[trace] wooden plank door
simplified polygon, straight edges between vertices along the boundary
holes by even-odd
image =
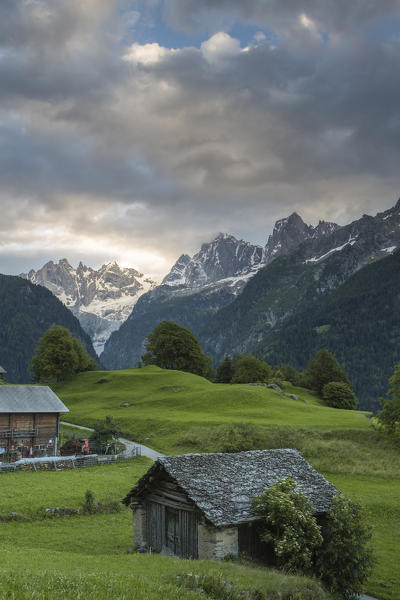
[[[166,544],[168,549],[175,555],[180,555],[179,517],[179,511],[174,509],[168,508],[166,510]]]

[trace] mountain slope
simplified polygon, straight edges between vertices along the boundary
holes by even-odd
[[[27,370],[38,340],[45,331],[54,324],[61,325],[69,329],[73,335],[80,340],[92,358],[97,358],[89,337],[83,330],[76,318],[50,291],[43,287],[35,285],[19,277],[0,275],[0,364],[7,370],[7,381],[11,383],[26,383],[32,380],[32,374]]]
[[[136,364],[143,353],[145,337],[161,319],[172,320],[188,327],[198,336],[206,321],[220,309],[230,304],[242,291],[249,280],[263,267],[275,258],[288,252],[298,245],[299,241],[310,240],[324,236],[336,230],[338,226],[334,224],[321,222],[316,228],[306,225],[298,214],[294,213],[287,218],[278,221],[265,247],[254,245],[226,234],[220,234],[211,242],[203,245],[198,253],[193,256],[182,255],[175,264],[160,286],[140,298],[128,320],[110,337],[101,356],[102,362],[109,368],[125,368]]]
[[[289,319],[308,310],[313,311],[314,305],[344,285],[348,279],[371,263],[388,257],[400,244],[400,199],[394,207],[373,217],[366,215],[344,227],[322,222],[315,228],[306,225],[296,213],[278,222],[260,257],[260,249],[230,236],[220,235],[210,244],[203,245],[199,253],[192,257],[182,256],[164,281],[164,285],[141,297],[130,316],[121,329],[113,334],[106,345],[102,360],[107,368],[124,368],[134,365],[143,353],[145,336],[163,319],[172,320],[190,328],[199,339],[204,352],[212,356],[215,365],[227,354],[250,352],[265,355],[273,342],[279,348],[279,333]],[[363,407],[372,406],[374,392],[367,390],[368,382],[358,378],[357,369],[347,357],[346,365],[352,378],[357,378],[356,386]],[[312,348],[303,346],[300,357],[293,362],[298,366],[303,366],[308,362]],[[386,389],[386,375],[376,378],[376,389],[381,395]],[[351,347],[357,356],[361,345],[356,339]],[[395,358],[387,356],[391,369]],[[279,362],[277,352],[269,358]],[[338,341],[336,347],[341,358],[340,346],[342,342]],[[365,361],[372,368],[372,356]],[[236,256],[247,257],[241,261],[236,261]],[[379,280],[373,283],[379,287]]]
[[[321,238],[307,240],[285,257],[280,257],[258,272],[248,283],[241,294],[228,306],[222,309],[206,323],[199,333],[204,351],[210,353],[218,361],[226,354],[237,352],[254,352],[259,347],[267,346],[274,329],[292,315],[302,311],[311,306],[318,298],[331,292],[342,285],[357,271],[371,262],[388,256],[400,243],[400,200],[395,207],[374,217],[366,216]]]
[[[267,345],[258,349],[267,359],[275,363],[288,363],[301,369],[306,367],[308,357],[312,355],[320,348],[329,348],[349,372],[362,408],[373,410],[379,407],[377,399],[386,393],[389,378],[393,372],[395,364],[400,363],[400,250],[397,250],[393,255],[365,267],[356,273],[341,286],[327,296],[323,296],[287,320],[273,332],[272,338]]]
[[[37,271],[32,270],[28,273],[23,273],[19,275],[34,283],[46,287],[69,308],[76,315],[85,331],[91,336],[96,352],[100,354],[111,332],[117,329],[126,319],[140,296],[155,286],[155,282],[133,268],[122,268],[115,262],[108,263],[96,270],[81,263],[75,270],[65,258],[57,262],[50,261]]]

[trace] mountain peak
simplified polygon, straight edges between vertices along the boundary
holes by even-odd
[[[154,287],[156,282],[133,269],[121,269],[115,260],[104,265],[97,270],[80,263],[75,271],[67,259],[63,258],[57,262],[50,261],[37,271],[32,270],[27,274],[20,275],[36,284],[46,287],[66,305],[78,317],[83,327],[92,338],[96,351],[100,353],[108,336],[125,321],[131,312],[134,305],[140,296]]]

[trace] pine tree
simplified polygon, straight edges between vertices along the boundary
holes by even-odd
[[[226,356],[222,362],[218,367],[216,371],[216,380],[215,378],[216,383],[230,383],[234,374],[234,368],[232,360],[229,356]]]
[[[347,375],[334,356],[326,349],[319,350],[314,358],[310,360],[305,375],[312,389],[314,389],[320,396],[324,386],[331,382],[342,382],[350,385],[350,383]]]

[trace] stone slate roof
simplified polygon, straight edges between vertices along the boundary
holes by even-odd
[[[70,411],[48,386],[18,385],[2,385],[0,388],[0,413],[65,413]]]
[[[6,374],[6,372],[4,368],[0,365],[0,375],[2,374]]]
[[[217,526],[235,525],[260,518],[254,513],[251,500],[282,478],[291,477],[297,482],[297,490],[303,492],[310,501],[316,513],[328,512],[333,496],[339,491],[320,474],[304,459],[299,451],[291,449],[277,449],[234,453],[194,454],[160,457],[153,466],[139,481],[122,502],[128,504],[136,499],[140,500],[144,498],[150,481],[152,489],[157,489],[157,473],[163,470],[185,491],[187,495],[203,513],[208,521]]]

